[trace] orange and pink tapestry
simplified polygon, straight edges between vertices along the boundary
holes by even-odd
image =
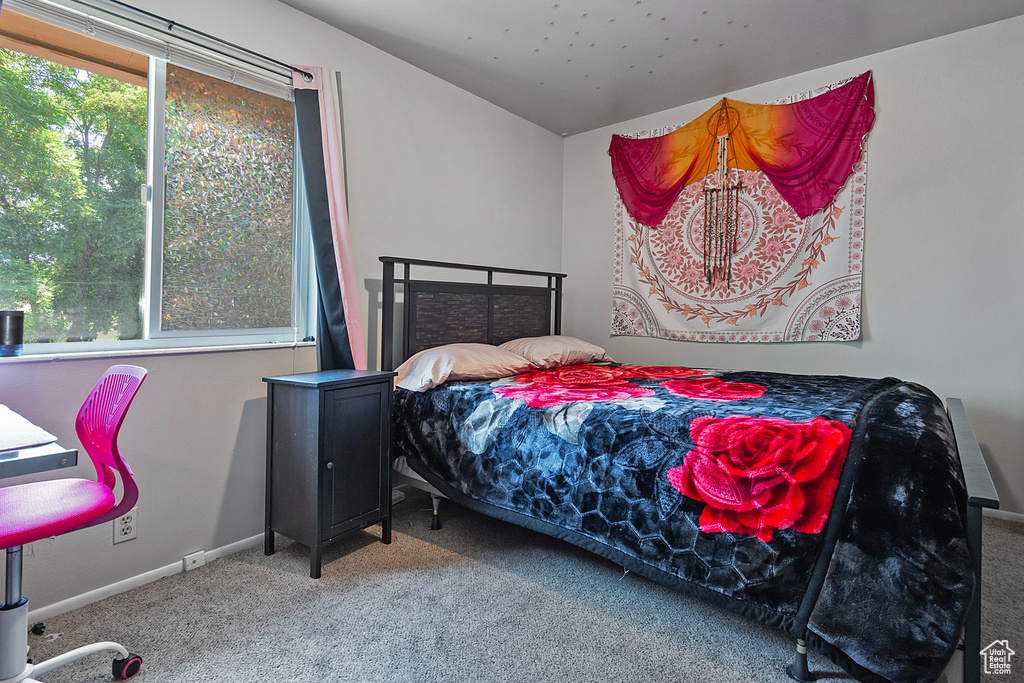
[[[724,99],[696,120],[681,127],[645,131],[629,137],[614,135],[610,151],[616,186],[616,239],[612,334],[698,341],[749,342],[798,341],[849,341],[860,337],[860,302],[867,159],[863,144],[874,120],[873,83],[869,72],[848,81],[763,106]],[[729,210],[736,227],[728,233],[729,277],[708,278],[708,188],[727,185],[738,189]],[[719,165],[726,158],[727,178],[720,178]]]

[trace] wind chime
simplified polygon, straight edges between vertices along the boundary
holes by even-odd
[[[718,148],[717,153],[718,171],[717,186],[710,185],[706,180],[710,173],[710,167],[705,175],[704,196],[704,275],[710,289],[715,283],[724,281],[728,288],[731,281],[732,258],[739,225],[739,194],[743,183],[729,184],[728,153],[729,135],[738,123],[738,113],[726,104],[724,98],[718,111],[708,122],[708,132],[717,137]]]

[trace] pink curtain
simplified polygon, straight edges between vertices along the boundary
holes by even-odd
[[[334,269],[321,269],[318,262],[318,278],[321,284],[321,295],[325,303],[328,299],[323,290],[333,289],[333,282],[324,282],[324,271],[337,270],[329,276],[337,279],[343,310],[340,314],[340,323],[333,322],[334,333],[346,336],[351,356],[351,364],[357,369],[366,369],[366,358],[353,256],[349,228],[345,189],[345,177],[339,92],[333,72],[321,67],[294,67],[293,81],[296,91],[315,91],[319,105],[320,123],[319,127],[326,192],[326,206],[330,229],[330,242],[333,246]],[[322,204],[322,198],[313,197],[313,184],[309,183],[308,162],[309,148],[303,134],[310,136],[315,125],[303,127],[303,118],[299,116],[300,141],[307,170],[307,183],[312,215],[314,204]],[[307,100],[305,96],[296,92],[296,104],[298,112],[300,99]],[[349,365],[346,358],[342,365]],[[322,331],[320,343],[324,342]],[[333,317],[328,313],[328,322]],[[318,261],[322,262],[322,256],[318,256]]]

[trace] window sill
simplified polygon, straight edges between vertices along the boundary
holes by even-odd
[[[140,348],[117,350],[112,349],[80,352],[38,353],[16,356],[0,357],[0,366],[11,363],[27,363],[82,359],[182,355],[187,354],[232,352],[289,348],[314,347],[316,342],[301,342],[272,342],[207,346],[166,347],[162,348]]]

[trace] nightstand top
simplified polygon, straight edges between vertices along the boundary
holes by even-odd
[[[318,388],[329,385],[334,386],[353,386],[388,381],[398,373],[387,371],[376,371],[343,369],[275,376],[262,378],[264,382],[271,383],[287,384],[295,386]]]

